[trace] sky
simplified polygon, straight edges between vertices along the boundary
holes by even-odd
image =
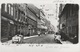
[[[58,31],[58,28],[57,27],[59,23],[58,20],[59,20],[58,15],[59,11],[56,7],[56,4],[34,4],[35,6],[41,9],[45,12],[46,16],[46,20],[47,18],[55,28],[55,31]],[[57,5],[57,7],[59,7],[59,5]],[[57,10],[57,14],[56,12]]]

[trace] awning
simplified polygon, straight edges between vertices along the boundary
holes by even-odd
[[[39,18],[40,11],[36,6],[32,4],[29,4],[27,5],[30,10],[33,11]]]
[[[9,19],[5,18],[7,17],[1,16],[1,20],[4,20],[9,22]]]
[[[47,29],[47,27],[42,25],[38,25],[37,28],[46,29]]]
[[[44,24],[46,23],[42,20],[37,20],[37,24]]]
[[[1,16],[1,19],[7,21],[11,23],[9,24],[14,24],[13,20],[11,20],[3,16]]]

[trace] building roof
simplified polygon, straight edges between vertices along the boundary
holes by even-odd
[[[39,17],[40,11],[37,7],[32,4],[29,4],[27,5],[29,9],[33,12]]]
[[[40,11],[44,16],[45,16],[44,12],[41,8]]]

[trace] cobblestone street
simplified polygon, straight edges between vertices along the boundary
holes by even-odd
[[[24,39],[22,45],[24,43],[29,44],[33,43],[34,44],[42,44],[46,43],[47,45],[47,43],[51,44],[55,43],[54,44],[58,42],[54,41],[54,34],[49,34],[51,35],[43,35],[39,36],[35,35],[37,36],[24,37]],[[12,40],[8,40],[10,41],[4,42],[7,43],[12,43]]]
[[[24,42],[25,43],[55,43],[53,44],[57,43],[54,41],[54,35],[42,35],[40,36],[35,37],[24,39],[23,43]]]
[[[65,44],[73,44],[71,42],[67,41],[61,41],[61,43],[54,40],[54,34],[46,34],[48,35],[43,35],[39,36],[37,35],[28,37],[24,37],[23,41],[24,42],[19,44],[62,44],[60,43]],[[11,44],[12,42],[12,40],[10,40],[4,43],[8,43]]]

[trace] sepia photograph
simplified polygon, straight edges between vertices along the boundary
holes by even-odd
[[[77,4],[72,4],[68,3],[64,4],[60,3],[62,4],[55,3],[57,4],[52,3],[54,4],[40,4],[24,3],[2,3],[1,6],[1,10],[0,8],[1,12],[1,43],[19,44],[77,44],[79,41],[79,5]]]

